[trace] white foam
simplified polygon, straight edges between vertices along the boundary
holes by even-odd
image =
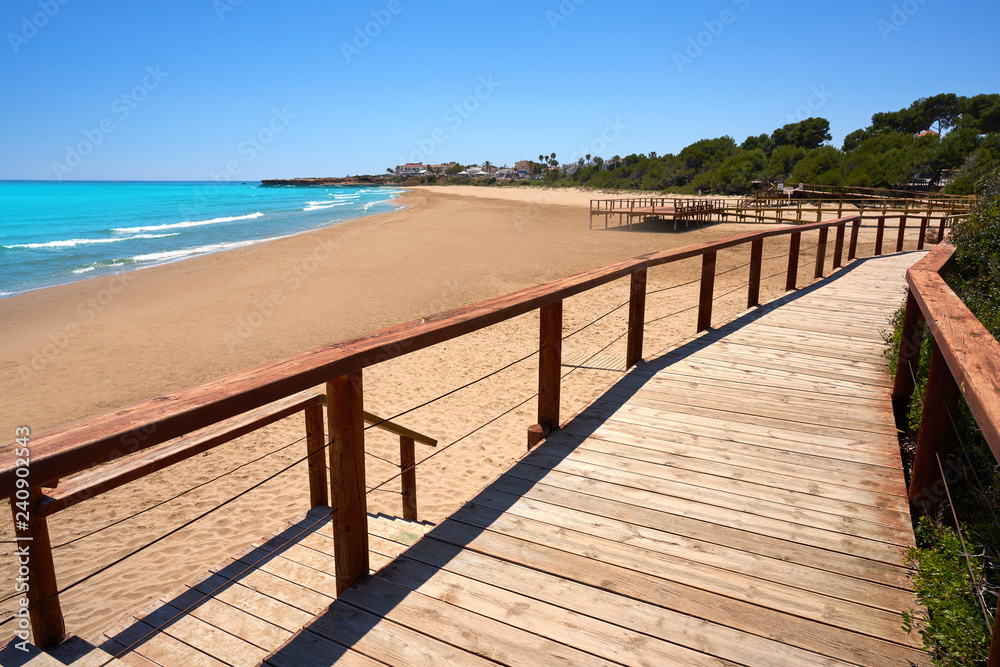
[[[88,266],[72,270],[72,273],[79,274],[95,270],[96,267],[93,265]]]
[[[320,202],[308,202],[308,206],[303,209],[305,211],[310,211],[326,209],[334,207],[346,205],[351,202],[338,202],[332,203],[325,201]]]
[[[122,233],[129,233],[194,227],[233,221],[258,218],[264,215],[262,212],[256,212],[251,214],[240,216],[223,217],[197,221],[189,221],[160,225],[132,227],[128,228],[116,228],[111,231]]]
[[[140,239],[152,239],[178,235],[178,233],[170,233],[168,234],[141,234],[132,236],[101,239],[74,239],[53,241],[41,243],[34,243],[7,245],[3,247],[10,249],[17,248],[35,249],[44,248],[74,247],[80,245],[119,242]]]
[[[136,262],[151,262],[168,261],[196,255],[228,250],[251,245],[267,241],[275,240],[282,237],[275,237],[263,239],[212,244],[177,250],[152,253],[134,256],[132,260]]]

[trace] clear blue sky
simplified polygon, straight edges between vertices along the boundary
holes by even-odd
[[[377,173],[415,156],[427,162],[508,163],[554,151],[565,162],[587,151],[602,155],[677,151],[695,140],[729,134],[739,141],[808,114],[829,118],[837,147],[848,132],[868,124],[871,113],[905,107],[917,98],[947,92],[968,95],[1000,91],[1000,53],[996,38],[1000,7],[996,0],[848,0],[836,3],[748,0],[613,2],[605,0],[543,0],[527,2],[234,0],[6,0],[0,9],[0,86],[4,92],[0,130],[0,179],[208,179],[228,173],[236,180]]]

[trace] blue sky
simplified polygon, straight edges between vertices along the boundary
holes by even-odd
[[[916,98],[947,92],[968,95],[1000,91],[1000,54],[995,35],[1000,6],[995,0],[848,0],[836,3],[747,0],[612,2],[605,0],[541,0],[537,2],[386,0],[348,2],[235,0],[6,0],[0,10],[0,84],[4,92],[0,138],[0,179],[252,179],[380,173],[402,161],[508,164],[554,151],[565,162],[584,154],[674,153],[695,140],[727,134],[739,141],[810,114],[829,118],[837,147],[848,132],[868,124],[872,113],[907,106]]]

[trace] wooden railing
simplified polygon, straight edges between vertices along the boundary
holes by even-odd
[[[826,222],[757,231],[624,260],[600,268],[314,350],[46,431],[30,440],[30,472],[23,478],[15,457],[17,442],[0,447],[0,498],[9,497],[17,513],[15,490],[28,491],[29,530],[18,532],[18,537],[32,537],[30,612],[35,644],[44,647],[60,642],[64,632],[47,525],[38,504],[46,488],[73,475],[172,440],[324,384],[326,391],[330,483],[337,590],[341,592],[369,570],[364,457],[363,369],[490,326],[532,311],[540,310],[540,342],[537,422],[528,429],[529,448],[560,426],[560,378],[562,335],[562,306],[565,299],[627,276],[631,280],[627,358],[629,367],[642,357],[647,270],[656,266],[698,257],[703,261],[696,328],[700,331],[711,328],[717,254],[722,250],[750,244],[747,308],[759,305],[763,242],[770,237],[789,237],[786,290],[797,288],[802,234],[818,233],[814,278],[823,277],[828,252],[832,252],[832,266],[836,269],[857,256],[861,216],[852,216]],[[322,444],[313,439],[309,452],[311,461]],[[311,433],[323,427],[313,415]],[[833,248],[829,248],[829,230],[835,233]]]
[[[949,245],[940,245],[907,271],[908,294],[905,309],[896,374],[892,391],[893,407],[901,428],[905,428],[907,411],[915,386],[916,370],[920,362],[924,328],[928,327],[933,337],[927,382],[923,394],[923,407],[908,495],[913,515],[918,516],[936,513],[947,492],[946,463],[955,441],[958,400],[960,396],[964,399],[995,458],[1000,462],[1000,344],[969,310],[940,274],[951,259],[955,249]],[[1000,666],[1000,607],[995,616],[988,664],[992,667]]]

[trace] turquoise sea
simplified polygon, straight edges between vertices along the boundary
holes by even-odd
[[[261,187],[259,182],[235,183],[197,182],[116,182],[0,181],[0,298],[41,288],[231,249],[323,227],[344,220],[395,210],[399,206],[392,201],[402,191],[385,187]]]

